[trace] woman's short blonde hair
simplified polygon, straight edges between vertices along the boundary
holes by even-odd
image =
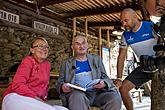
[[[47,40],[43,37],[36,37],[36,38],[32,40],[31,45],[30,49],[31,48],[33,48],[33,44],[38,40],[43,40],[48,46],[48,44]],[[30,50],[29,53],[30,57],[32,54]]]

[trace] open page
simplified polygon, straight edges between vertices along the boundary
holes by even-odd
[[[67,83],[67,87],[68,86],[72,88],[77,89],[82,91],[86,91],[86,89],[79,86],[73,84]]]
[[[101,79],[96,79],[89,81],[86,85],[86,89],[92,89],[94,85],[98,84],[100,80]]]
[[[93,86],[99,83],[100,79],[94,79],[96,80],[92,80],[87,83],[85,87],[85,88],[78,86],[73,84],[67,83],[67,87],[68,86],[72,88],[77,89],[83,91],[89,91],[87,90],[91,91],[93,88],[94,90]]]

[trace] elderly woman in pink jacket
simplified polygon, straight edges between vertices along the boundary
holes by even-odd
[[[52,106],[45,103],[48,93],[48,88],[50,72],[50,65],[49,61],[46,60],[47,56],[48,56],[49,46],[46,40],[42,37],[38,37],[32,42],[30,50],[30,55],[26,56],[22,61],[18,68],[13,80],[4,94],[4,96],[2,104],[2,110],[68,110],[64,107],[55,105],[56,106]]]

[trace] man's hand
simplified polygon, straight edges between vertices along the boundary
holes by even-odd
[[[93,87],[97,89],[101,89],[105,87],[106,86],[103,80],[99,80],[101,81],[97,84],[93,86]]]
[[[65,93],[71,92],[72,89],[66,85],[66,84],[65,82],[62,86],[62,91]]]
[[[112,82],[116,85],[116,87],[120,88],[122,85],[122,80],[120,79],[116,79]]]

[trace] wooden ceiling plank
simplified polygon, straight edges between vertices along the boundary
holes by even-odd
[[[87,0],[86,3],[92,7],[90,8],[95,8],[95,6],[92,2],[91,4],[91,1]]]
[[[85,8],[83,4],[82,4],[77,0],[75,1],[75,5],[76,4],[80,6],[82,10],[83,9]]]
[[[136,5],[135,4],[135,3],[129,3],[125,6],[121,5],[123,6],[115,6],[103,8],[99,8],[90,10],[91,11],[87,10],[83,11],[84,10],[77,12],[73,13],[75,12],[69,12],[71,13],[67,12],[66,15],[65,13],[66,17],[78,17],[87,16],[98,15],[102,14],[115,13],[121,12],[123,9],[128,8],[134,8],[132,9],[137,10],[140,8]]]
[[[58,4],[54,4],[53,6],[57,7],[62,10],[65,10],[64,13],[67,11],[68,13],[68,11],[72,11],[84,9],[84,4],[83,6],[80,4],[76,4],[78,3],[77,0],[75,1],[73,1],[61,4],[62,3]]]
[[[109,19],[111,19],[110,15],[106,14],[105,16]]]
[[[88,9],[88,5],[87,7],[85,3],[84,5],[84,2],[81,0],[75,0],[77,1],[73,1],[84,9],[86,9],[84,10]]]
[[[109,15],[111,16],[111,20],[116,21],[116,17],[113,16],[113,15]]]
[[[106,15],[100,15],[100,17],[104,18],[104,21],[110,20],[106,17],[104,16]]]
[[[115,5],[115,3],[111,0],[105,0],[112,5]]]
[[[76,7],[81,9],[82,11],[83,9],[83,7],[77,3],[77,1],[74,2],[74,3]]]
[[[105,16],[107,15],[102,15],[108,22],[110,19],[110,17]]]
[[[104,5],[101,0],[95,0],[97,3],[103,7],[105,7],[105,3]]]
[[[98,16],[94,16],[92,17],[96,19],[95,22],[98,21],[96,22],[103,20]]]
[[[124,0],[119,0],[124,4],[126,4],[126,1]]]
[[[64,11],[67,12],[71,10],[66,4],[61,4],[60,8],[63,8]]]
[[[56,7],[61,10],[61,13],[64,13],[68,11],[66,6],[63,4],[61,4]]]
[[[95,7],[100,7],[99,4],[97,4],[94,0],[90,0],[91,3],[95,5]]]
[[[88,5],[87,4],[85,0],[80,0],[79,2],[84,5],[84,6],[86,9],[90,9],[91,7]]]
[[[110,7],[112,5],[106,0],[102,1],[105,2],[103,3]]]
[[[92,17],[87,17],[88,21],[88,22],[92,22],[96,21],[96,17],[90,16]]]
[[[98,17],[100,22],[104,22],[103,18],[99,16],[100,17]]]
[[[117,0],[112,0],[115,4],[115,5],[118,4],[122,4]]]
[[[64,5],[67,10],[69,11],[73,11],[78,10],[73,7],[74,5],[69,3],[65,3]]]
[[[115,18],[117,18],[120,22],[120,14],[114,14]]]
[[[78,10],[82,10],[87,7],[85,7],[85,6],[78,1],[76,1],[78,0],[74,1],[74,4]]]
[[[91,16],[93,17],[89,17],[95,20],[95,21],[99,21],[97,20],[100,19],[95,16]],[[90,21],[89,21],[87,22],[92,22]]]
[[[110,20],[110,21],[114,21],[114,19],[113,15],[109,15],[111,14],[107,15]]]

